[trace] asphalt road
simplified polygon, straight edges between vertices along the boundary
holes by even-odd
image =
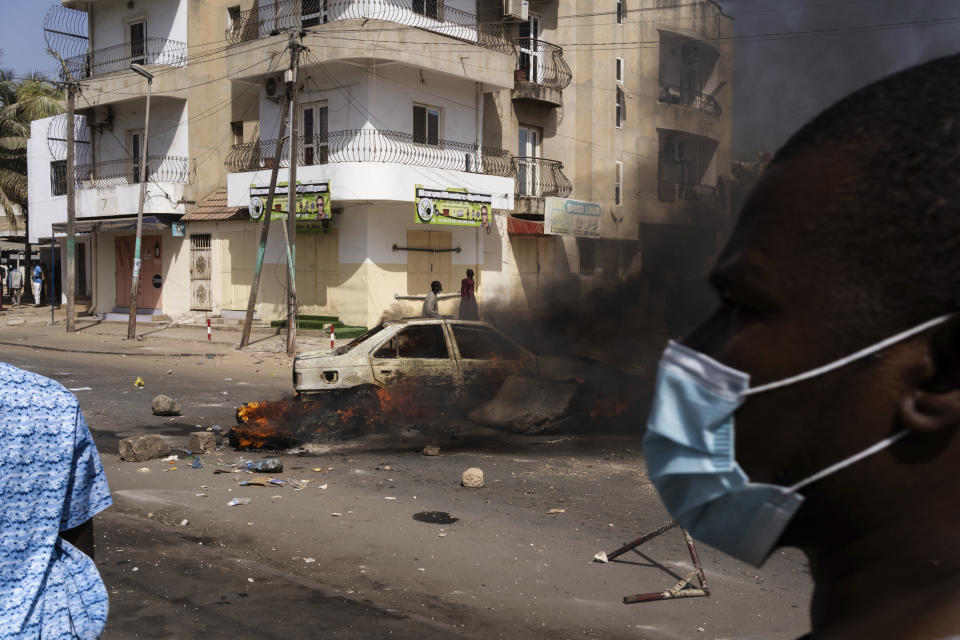
[[[436,434],[405,428],[297,455],[285,453],[283,478],[310,480],[304,487],[240,487],[249,474],[213,474],[216,463],[262,457],[226,449],[204,459],[204,469],[160,462],[124,463],[116,457],[118,439],[153,432],[184,448],[190,431],[232,424],[235,405],[254,399],[277,399],[289,393],[289,369],[283,360],[231,354],[213,357],[97,356],[4,346],[0,359],[58,380],[76,392],[101,452],[116,505],[96,519],[97,560],[112,599],[106,638],[228,637],[233,638],[650,638],[795,638],[805,632],[811,584],[802,556],[791,550],[780,551],[759,571],[706,548],[700,548],[713,596],[628,606],[621,604],[622,595],[671,588],[691,567],[682,539],[673,531],[606,566],[589,562],[595,552],[611,549],[668,519],[646,477],[636,437],[517,437],[458,424]],[[157,392],[173,396],[184,405],[183,415],[173,419],[152,416],[148,405]],[[469,467],[483,467],[487,487],[474,491],[459,486],[460,472]],[[420,522],[416,513],[441,511],[458,520],[450,525]],[[427,441],[441,444],[442,456],[428,458],[417,453]],[[251,497],[248,506],[227,507],[232,497]],[[138,375],[147,383],[142,392],[132,385]]]

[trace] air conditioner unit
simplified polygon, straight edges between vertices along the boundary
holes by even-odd
[[[529,19],[529,0],[504,0],[504,13],[505,17],[516,20],[525,21]]]
[[[282,85],[278,78],[274,76],[271,76],[266,79],[264,86],[265,97],[270,100],[279,102],[282,97],[283,90]]]
[[[93,114],[93,127],[112,129],[113,115],[113,111],[109,105],[98,105],[94,107]]]

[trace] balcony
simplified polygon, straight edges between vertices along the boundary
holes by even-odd
[[[99,49],[64,60],[65,67],[73,79],[90,78],[127,70],[131,64],[146,65],[159,65],[173,67],[182,67],[186,65],[187,57],[187,44],[180,42],[159,38],[146,38],[142,40]]]
[[[676,85],[665,83],[660,83],[659,102],[696,109],[714,116],[722,115],[722,109],[714,96],[709,94],[696,91]]]
[[[572,184],[563,171],[563,164],[558,161],[535,157],[514,157],[513,162],[515,174],[515,208],[517,214],[544,215],[544,197],[558,197],[565,198],[570,196],[573,189]]]
[[[505,150],[440,139],[435,145],[414,139],[413,135],[401,132],[359,129],[331,132],[325,135],[298,138],[297,153],[298,165],[316,165],[353,162],[393,163],[435,169],[441,169],[506,177],[514,176],[514,164],[509,153]],[[272,168],[277,148],[277,140],[262,140],[233,146],[225,162],[228,173],[236,173]],[[289,167],[289,148],[284,140],[280,166]]]
[[[562,48],[535,38],[528,38],[515,39],[515,49],[517,53],[517,62],[515,72],[515,86],[512,93],[513,100],[530,100],[544,102],[557,107],[562,106],[562,91],[569,86],[572,80],[572,73],[563,56]]]
[[[442,0],[277,0],[234,15],[226,31],[226,39],[231,45],[271,36],[287,31],[296,31],[331,22],[350,20],[380,20],[429,31],[476,44],[485,48],[501,52],[512,52],[513,46],[507,38],[503,23],[496,21],[479,21],[476,15],[443,4]]]
[[[78,189],[93,189],[138,184],[140,180],[140,161],[127,158],[126,159],[110,160],[92,163],[78,164],[75,168],[75,184]],[[149,155],[147,159],[147,182],[185,184],[189,183],[189,159],[184,157]]]

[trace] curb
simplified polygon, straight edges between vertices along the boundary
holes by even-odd
[[[221,357],[225,354],[207,353],[193,353],[133,352],[129,353],[108,351],[95,351],[65,348],[21,343],[15,343],[0,341],[0,345],[24,348],[29,349],[38,349],[42,350],[66,353],[76,353],[94,355],[146,356],[157,357],[175,357],[179,358],[190,357],[205,357],[210,359]]]

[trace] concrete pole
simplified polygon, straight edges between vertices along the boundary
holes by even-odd
[[[141,265],[142,224],[147,185],[147,167],[151,96],[152,88],[152,76],[147,76],[147,91],[143,142],[141,146],[140,173],[140,185],[135,246],[134,254],[127,337],[128,340],[134,340],[136,332],[136,325],[138,294],[138,288]]]
[[[67,230],[65,267],[66,271],[66,332],[71,333],[75,331],[75,279],[76,269],[75,260],[76,252],[75,247],[76,239],[75,217],[76,213],[75,188],[75,100],[76,85],[70,81],[67,85],[67,113],[66,117],[67,131],[66,187],[67,203]]]

